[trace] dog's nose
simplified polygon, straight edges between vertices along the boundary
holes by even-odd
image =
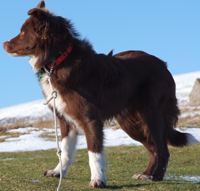
[[[7,41],[3,43],[3,48],[7,51],[8,46],[9,42],[10,41]]]
[[[4,49],[5,49],[6,43],[5,41],[3,44]]]

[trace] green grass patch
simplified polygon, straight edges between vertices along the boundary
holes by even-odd
[[[194,183],[181,179],[180,176],[200,176],[200,144],[192,147],[179,149],[170,147],[170,153],[171,155],[168,167],[164,181],[156,182],[140,180],[136,180],[131,178],[135,173],[143,172],[148,162],[148,155],[144,147],[125,146],[105,148],[106,158],[107,174],[106,172],[108,186],[104,190],[161,190],[200,190],[200,183]],[[51,150],[47,151],[43,151],[8,153],[0,153],[0,191],[13,190],[27,191],[46,190],[44,191],[56,190],[58,185],[59,179],[55,178],[48,178],[43,176],[43,173],[48,169],[52,169],[57,165],[58,161],[55,150]],[[76,152],[73,165],[70,168],[68,172],[67,178],[62,181],[61,191],[64,190],[76,191],[83,190],[95,190],[88,186],[90,179],[90,172],[88,160],[87,150],[83,149]]]

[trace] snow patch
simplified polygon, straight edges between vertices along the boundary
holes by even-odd
[[[38,128],[32,127],[29,127],[25,128],[20,128],[16,129],[8,130],[9,133],[29,133],[31,131],[38,130]]]
[[[184,181],[190,182],[195,184],[199,184],[200,182],[200,176],[187,175],[183,176],[175,176],[170,174],[166,174],[168,175],[165,175],[164,179],[167,180],[174,180],[176,183],[177,181],[186,182]]]
[[[178,100],[180,106],[184,106],[189,104],[189,95],[192,90],[194,84],[196,79],[199,78],[200,78],[200,71],[196,72],[190,73],[185,74],[177,75],[175,75],[173,77],[175,81],[176,85],[176,95],[178,99]]]
[[[7,158],[3,159],[0,159],[1,161],[5,161],[16,160],[15,158]]]

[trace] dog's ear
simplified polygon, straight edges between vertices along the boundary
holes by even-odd
[[[39,20],[40,20],[40,19],[45,17],[45,13],[42,9],[38,8],[33,8],[35,9],[32,9],[28,11],[28,15],[32,15],[33,16]]]
[[[44,1],[40,1],[40,2],[37,6],[37,8],[45,9],[45,2]]]
[[[29,9],[28,15],[31,15],[39,19],[40,18],[43,16],[44,16],[44,11],[43,11],[45,8],[45,2],[44,1],[40,1],[40,3],[36,6],[38,7],[30,10]]]
[[[108,56],[112,57],[113,55],[113,50],[111,50],[108,55]]]

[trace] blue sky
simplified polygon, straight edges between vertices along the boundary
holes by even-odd
[[[97,53],[103,53],[107,54],[112,48],[115,53],[127,50],[143,50],[158,57],[168,63],[168,69],[173,75],[186,73],[200,70],[200,0],[172,0],[168,1],[152,0],[103,0],[99,1],[85,0],[75,0],[71,1],[65,0],[46,0],[46,8],[58,15],[72,20],[72,22],[82,38],[87,38],[91,43]],[[11,57],[6,53],[1,44],[0,48],[1,61],[0,62],[0,108],[27,102],[39,99],[43,99],[42,91],[36,77],[31,68],[28,62],[29,57]],[[1,33],[0,38],[0,44],[14,37],[19,33],[21,26],[28,17],[27,12],[32,8],[36,7],[39,1],[33,0],[29,1],[25,0],[8,0],[1,3],[0,12]]]

